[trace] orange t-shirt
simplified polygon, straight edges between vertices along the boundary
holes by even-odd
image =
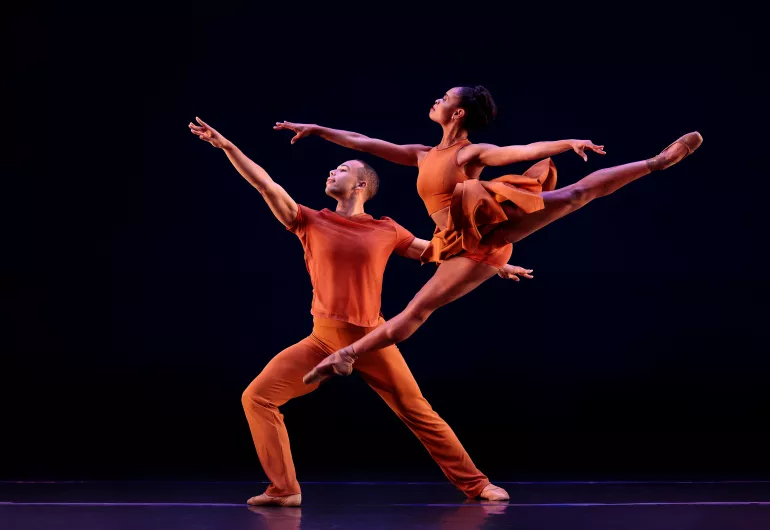
[[[372,327],[377,326],[380,313],[382,284],[386,263],[393,252],[403,254],[411,244],[415,236],[390,218],[384,217],[378,220],[367,214],[360,214],[348,218],[326,209],[318,211],[299,205],[296,223],[288,229],[299,237],[304,247],[306,267],[310,275],[313,291],[311,314],[318,317],[340,320],[357,326]]]

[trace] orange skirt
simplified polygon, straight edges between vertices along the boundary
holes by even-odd
[[[548,158],[533,165],[522,175],[506,175],[487,181],[471,179],[458,183],[453,192],[447,226],[443,231],[437,227],[430,243],[420,257],[422,263],[434,262],[440,263],[454,256],[462,256],[500,268],[506,264],[512,252],[512,245],[494,231],[500,224],[509,220],[502,206],[505,202],[512,204],[527,214],[543,209],[544,205],[541,192],[555,189],[557,174],[552,159]]]

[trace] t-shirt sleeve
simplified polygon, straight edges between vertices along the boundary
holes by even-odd
[[[312,214],[312,210],[302,205],[298,204],[297,218],[295,220],[294,224],[288,227],[287,226],[287,230],[293,233],[299,237],[302,237],[305,231],[307,225],[308,217]]]
[[[402,255],[405,253],[415,238],[415,236],[405,228],[390,218],[385,218],[392,223],[396,230],[396,243],[394,250],[397,254]]]

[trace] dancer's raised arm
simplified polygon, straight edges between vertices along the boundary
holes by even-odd
[[[274,181],[264,169],[246,156],[231,142],[224,137],[217,131],[200,119],[195,117],[200,125],[196,125],[190,122],[188,126],[192,133],[215,147],[222,149],[238,172],[254,187],[258,190],[277,219],[288,228],[294,225],[297,218],[298,207],[296,203],[286,191]]]
[[[398,164],[417,167],[420,154],[428,152],[430,147],[419,144],[411,144],[401,145],[370,137],[355,132],[328,128],[314,124],[302,124],[283,121],[275,123],[274,130],[290,130],[296,133],[291,140],[292,145],[298,140],[310,135],[316,135],[330,142],[352,149],[368,153]]]
[[[477,164],[483,166],[502,166],[522,161],[538,160],[571,150],[575,151],[582,158],[587,161],[586,149],[602,155],[606,154],[603,145],[596,145],[589,140],[572,140],[548,141],[538,142],[522,145],[499,146],[492,144],[473,144],[462,149],[458,155],[458,164],[462,166],[469,164]]]

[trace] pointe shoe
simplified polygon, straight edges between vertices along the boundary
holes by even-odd
[[[303,382],[307,385],[322,382],[334,375],[338,375],[347,376],[351,374],[353,369],[353,363],[357,360],[357,356],[350,346],[337,351],[330,355],[315,367],[303,377]]]
[[[679,162],[699,148],[703,141],[703,137],[697,131],[686,134],[671,144],[655,157],[647,160],[647,167],[652,171],[663,170]]]
[[[492,501],[506,501],[510,499],[509,495],[504,489],[499,487],[492,484],[488,484],[483,490],[479,496],[480,498]]]
[[[247,504],[251,506],[273,506],[296,507],[301,505],[302,498],[301,494],[292,494],[294,495],[276,497],[268,495],[267,493],[263,493],[263,494],[249,498]]]

